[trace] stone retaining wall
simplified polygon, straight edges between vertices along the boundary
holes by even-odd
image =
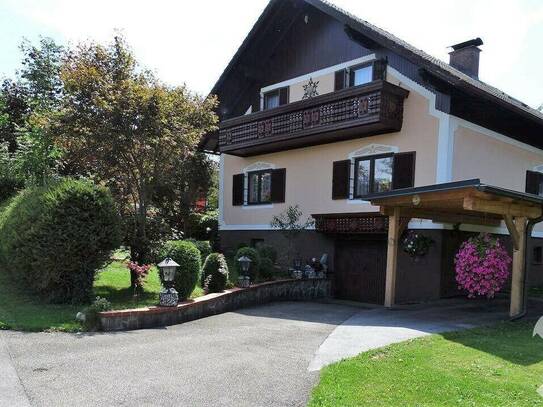
[[[330,296],[331,281],[323,279],[315,279],[313,280],[285,280],[262,283],[244,289],[236,288],[226,290],[221,293],[214,293],[181,303],[176,307],[153,307],[104,312],[98,313],[103,331],[130,330],[165,326],[177,324],[246,307],[275,301],[290,300],[311,300]]]

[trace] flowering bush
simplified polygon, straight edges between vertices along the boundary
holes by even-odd
[[[427,254],[431,245],[434,243],[433,239],[411,230],[406,233],[404,238],[401,241],[402,248],[404,252],[408,254],[412,257],[421,257]]]
[[[468,293],[468,297],[483,296],[490,298],[494,297],[494,294],[502,289],[509,276],[509,267],[512,261],[500,240],[485,233],[469,239],[462,244],[455,258],[455,262],[456,280],[460,289],[465,289]]]
[[[128,267],[131,272],[134,276],[134,281],[135,293],[143,291],[143,285],[148,275],[151,265],[140,265],[136,262],[128,261]]]

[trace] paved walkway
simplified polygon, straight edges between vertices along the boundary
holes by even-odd
[[[168,406],[172,405],[195,406],[304,406],[318,378],[318,369],[323,365],[368,349],[435,332],[468,327],[494,321],[504,316],[505,307],[497,308],[452,303],[445,306],[427,308],[413,307],[404,310],[388,311],[382,309],[364,310],[347,305],[293,302],[284,302],[232,312],[166,328],[114,333],[90,334],[30,333],[0,331],[0,406],[42,406]]]
[[[488,302],[484,301],[470,302],[452,300],[454,301],[443,301],[433,306],[411,306],[394,310],[378,309],[360,311],[345,321],[333,331],[329,337],[321,344],[308,368],[309,371],[316,371],[327,365],[343,359],[357,355],[362,352],[414,338],[441,332],[460,330],[505,319],[507,319],[507,302],[502,301]]]

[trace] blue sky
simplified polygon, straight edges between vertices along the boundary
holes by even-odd
[[[145,67],[153,69],[165,81],[172,84],[186,83],[191,89],[204,94],[208,92],[267,3],[267,0],[92,0],[0,0],[0,37],[2,41],[0,56],[0,76],[12,76],[20,60],[18,46],[24,36],[33,41],[41,35],[52,37],[61,43],[73,43],[86,39],[105,41],[111,38],[115,30],[121,30],[133,47],[138,59]],[[355,0],[332,0],[335,4],[366,20],[387,30],[438,58],[448,61],[447,46],[478,36],[484,40],[480,74],[480,78],[534,107],[543,103],[543,0],[458,0],[446,2],[431,0],[389,0],[385,3]]]

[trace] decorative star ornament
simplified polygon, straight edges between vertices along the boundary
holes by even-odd
[[[314,81],[310,76],[309,82],[305,85],[303,85],[304,93],[302,99],[308,99],[319,95],[317,88],[318,88],[319,81]]]

